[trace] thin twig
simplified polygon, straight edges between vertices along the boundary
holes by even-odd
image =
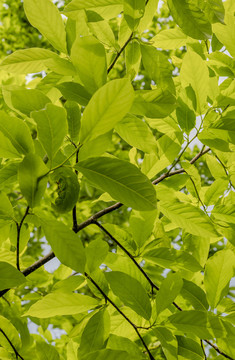
[[[130,41],[131,41],[134,34],[133,31],[125,43],[122,47],[118,52],[115,57],[113,61],[108,68],[107,72],[109,75],[109,73],[112,69],[116,63],[122,53]]]
[[[143,338],[138,330],[137,326],[124,314],[119,308],[104,292],[94,280],[86,273],[84,275],[86,276],[99,291],[102,295],[106,301],[107,301],[118,311],[133,328],[137,334],[147,352],[149,357],[151,360],[155,360],[153,356],[147,346]]]
[[[204,355],[204,359],[206,360],[207,358],[204,347],[203,342],[203,340],[200,340],[201,347]]]
[[[215,351],[226,358],[231,360],[235,360],[235,358],[233,358],[226,354],[222,351],[215,345],[209,341],[207,340],[203,340],[208,344],[213,348],[214,348]]]
[[[24,360],[24,358],[20,355],[15,347],[5,332],[0,328],[0,331],[6,339],[12,348],[16,356],[16,359],[21,358],[19,359]]]
[[[21,223],[16,223],[17,229],[17,241],[16,258],[16,262],[17,268],[20,272],[20,258],[19,260],[20,256],[20,234],[23,223],[25,219],[28,214],[29,210],[29,206],[27,206],[25,213],[20,222]]]
[[[73,228],[72,228],[75,233],[78,226],[77,219],[76,205],[75,205],[72,211],[73,221]],[[76,164],[78,163],[78,159],[79,149],[76,153]],[[75,174],[78,175],[78,171],[76,170],[75,169]],[[75,143],[74,146],[76,146]]]

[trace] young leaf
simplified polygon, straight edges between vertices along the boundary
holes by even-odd
[[[117,336],[113,334],[110,334],[107,345],[107,348],[110,348],[116,350],[122,350],[128,352],[131,357],[132,358],[138,360],[143,360],[143,355],[139,348],[138,348],[137,344],[126,337],[121,336]]]
[[[156,210],[150,212],[148,211],[143,212],[132,210],[131,215],[129,220],[130,224],[130,228],[129,229],[137,246],[140,248],[144,245],[145,241],[149,238],[153,229],[154,224],[157,217],[158,211]]]
[[[0,343],[2,347],[3,347],[11,353],[15,354],[14,353],[14,351],[12,345],[14,346],[16,350],[19,350],[21,347],[22,346],[18,331],[12,323],[11,321],[10,321],[6,318],[0,315],[0,319],[1,329],[5,333],[8,338],[8,341],[6,338],[2,333],[1,331],[0,334]]]
[[[124,0],[124,8],[123,6],[124,13],[124,17],[129,27],[132,31],[136,29],[137,28],[141,18],[143,17],[145,9],[145,0]]]
[[[89,158],[89,159],[78,163],[75,167],[80,172],[96,187],[110,194],[112,198],[116,199],[128,206],[129,206],[137,210],[147,211],[148,210],[152,210],[156,208],[156,193],[154,187],[146,176],[139,171],[137,167],[125,161],[114,158],[104,157],[98,158]]]
[[[64,53],[67,53],[66,34],[64,24],[61,16],[57,7],[49,0],[24,0],[24,9],[27,17],[30,23],[40,31],[56,49]]]
[[[42,109],[45,108],[46,104],[51,103],[51,100],[42,92],[36,89],[25,89],[21,90],[16,90],[11,92],[11,100],[13,107],[29,117],[31,112],[33,111],[37,111]]]
[[[42,223],[42,225],[45,235],[53,250],[55,254],[61,262],[63,264],[78,272],[82,273],[84,272],[86,259],[85,256],[85,251],[83,245],[81,241],[76,234],[65,225],[61,222],[54,220],[45,218],[39,214],[39,218]]]
[[[70,293],[66,293],[60,292],[59,294],[56,292],[47,295],[40,300],[33,304],[29,309],[23,316],[31,316],[39,318],[49,318],[54,316],[67,315],[73,315],[85,312],[94,308],[99,305],[99,301],[89,296],[80,294]]]
[[[60,358],[59,354],[56,349],[55,346],[50,345],[45,342],[39,342],[41,343],[36,343],[37,359],[40,360],[59,360]]]
[[[27,154],[19,166],[19,183],[21,191],[23,195],[27,200],[28,204],[31,208],[38,206],[46,188],[47,179],[45,175],[48,173],[48,169],[41,158],[37,155],[33,154]]]
[[[23,274],[10,264],[6,262],[0,261],[0,291],[5,289],[14,287],[20,285],[25,282],[26,282],[26,279]]]
[[[74,82],[63,82],[56,86],[61,92],[65,99],[77,102],[78,103],[83,106],[86,106],[90,100],[91,96],[88,92],[83,86],[78,83]]]
[[[3,111],[1,109],[0,114],[0,131],[10,140],[12,144],[18,152],[22,154],[26,154],[32,152],[34,152],[34,146],[32,138],[30,132],[29,128],[24,121],[18,118],[10,116]]]
[[[208,302],[207,301],[205,292],[197,285],[191,281],[185,280],[184,278],[183,282],[183,286],[181,290],[181,294],[183,298],[187,300],[191,303],[195,310],[200,310],[204,311],[208,310],[209,306]]]
[[[181,277],[180,277],[178,273],[171,273],[166,277],[161,284],[159,292],[157,293],[156,300],[156,307],[157,313],[158,315],[171,304],[179,293],[183,285],[183,281]]]
[[[180,28],[177,27],[173,29],[169,29],[161,31],[155,36],[150,40],[153,42],[153,46],[160,48],[164,50],[178,49],[179,48],[186,45],[187,37]]]
[[[81,112],[80,108],[76,102],[74,101],[66,101],[65,106],[67,113],[68,130],[71,140],[78,142],[79,133],[80,129],[81,121]]]
[[[98,239],[89,243],[87,247],[85,248],[86,258],[86,266],[88,273],[91,273],[97,269],[103,262],[109,251],[109,247],[107,243],[104,241]]]
[[[221,299],[227,294],[228,290],[229,283],[232,277],[233,277],[235,256],[231,250],[221,250],[216,253],[208,259],[205,267],[205,271],[204,282],[208,301],[210,305],[213,309],[217,306]]]
[[[61,107],[56,106],[52,104],[47,104],[46,108],[42,110],[36,112],[32,112],[31,116],[32,116],[36,123],[37,123],[38,135],[39,140],[43,146],[51,162],[54,157],[62,144],[64,138],[67,133],[66,111]]]
[[[3,219],[8,220],[13,218],[14,217],[14,213],[13,208],[10,201],[9,200],[6,194],[1,191],[0,192],[0,219]]]
[[[226,24],[222,24],[218,23],[213,24],[213,32],[221,43],[225,46],[229,53],[234,57],[235,55],[235,41],[234,43],[235,37],[235,30],[234,17],[232,13],[226,15]]]
[[[71,54],[71,59],[77,71],[79,76],[85,87],[88,92],[92,94],[106,83],[107,73],[106,55],[104,47],[95,37],[91,36],[86,36],[84,37],[78,37],[75,41],[72,47]]]
[[[134,79],[137,74],[138,73],[141,59],[140,43],[135,40],[134,40],[128,44],[125,51],[126,69],[127,74],[129,75],[131,79]]]
[[[86,142],[81,148],[79,152],[79,161],[82,161],[92,157],[97,156],[96,157],[104,154],[107,149],[111,146],[112,146],[112,130],[107,133],[103,134],[99,136],[93,140]]]
[[[130,109],[134,98],[134,92],[130,83],[129,79],[116,79],[118,80],[113,80],[106,84],[95,93],[92,98],[85,110],[82,118],[80,136],[80,142],[84,143],[97,137],[113,129],[116,124],[123,118]]]
[[[161,344],[165,355],[167,360],[173,360],[178,359],[178,348],[177,339],[167,327],[159,326],[154,328],[154,332]]]
[[[134,360],[134,358],[130,358],[130,354],[125,351],[108,349],[104,349],[102,350],[96,351],[88,354],[82,357],[82,360],[95,360],[93,359],[100,360]]]
[[[192,360],[201,360],[205,359],[205,357],[202,349],[199,343],[189,338],[188,338],[181,336],[177,336],[178,346],[178,351],[179,359],[182,360],[187,360],[185,359]]]
[[[113,271],[105,273],[107,279],[114,294],[119,297],[124,304],[129,307],[133,310],[138,314],[148,320],[150,319],[152,310],[150,301],[147,294],[139,281],[132,277],[122,272],[118,271]]]
[[[209,38],[212,33],[211,25],[206,15],[203,11],[203,7],[199,5],[197,1],[189,0],[168,0],[168,5],[170,9],[172,15],[174,19],[179,26],[185,34],[193,38],[201,40],[205,40]]]

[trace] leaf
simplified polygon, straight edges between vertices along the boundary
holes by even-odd
[[[208,86],[209,82],[209,71],[206,62],[196,53],[192,51],[188,51],[183,59],[180,75],[181,83],[184,88],[190,84],[195,92],[197,103],[197,111],[200,115],[204,112],[205,106],[207,109],[207,97],[209,90]]]
[[[88,273],[92,273],[92,271],[95,271],[104,261],[109,251],[109,247],[107,243],[104,241],[98,239],[89,243],[87,247],[85,248],[86,258],[86,266]]]
[[[207,299],[212,309],[216,308],[221,299],[228,293],[228,289],[229,283],[232,277],[233,277],[235,256],[231,250],[221,250],[216,253],[206,261],[205,270],[204,281],[207,297]]]
[[[235,55],[235,29],[234,18],[233,13],[229,14],[226,14],[226,23],[225,25],[218,23],[213,24],[213,32],[221,43],[225,46],[227,50],[231,55],[233,58]]]
[[[116,124],[123,118],[130,109],[134,98],[134,93],[131,85],[129,79],[118,79],[110,81],[106,84],[95,93],[92,98],[85,110],[83,114],[81,125],[80,138],[80,142],[84,143],[97,137],[113,129]]]
[[[64,24],[62,18],[56,5],[55,5],[49,0],[24,0],[24,9],[27,17],[30,23],[40,31],[56,49],[64,53],[67,53],[66,34]]]
[[[204,40],[211,37],[212,32],[211,25],[206,15],[203,10],[203,5],[201,1],[185,0],[168,0],[168,5],[170,9],[171,14],[176,22],[186,35],[199,40]]]
[[[131,357],[132,358],[138,360],[143,360],[143,355],[136,343],[132,341],[126,337],[119,336],[112,334],[110,334],[107,345],[107,348],[110,348],[116,350],[120,350],[128,352]]]
[[[146,123],[142,120],[131,114],[127,114],[115,127],[115,129],[120,136],[122,138],[130,145],[148,153],[156,151],[157,145],[155,138],[152,132]]]
[[[71,59],[77,71],[79,76],[87,91],[92,94],[106,83],[107,73],[106,55],[104,47],[95,37],[91,36],[86,36],[84,37],[78,37],[73,44],[71,52]]]
[[[70,2],[65,9],[67,10],[65,11],[72,11],[71,7],[72,8],[76,8],[77,10],[88,9],[92,9],[92,7],[95,11],[98,7],[104,7],[118,3],[122,3],[122,1],[116,0],[74,0]]]
[[[82,161],[95,156],[103,155],[107,149],[111,147],[112,145],[112,131],[108,132],[99,136],[93,140],[86,142],[81,148],[79,152],[79,161]]]
[[[82,273],[84,272],[86,260],[85,255],[85,251],[82,243],[78,236],[71,230],[65,225],[61,222],[55,220],[49,219],[39,214],[39,218],[42,223],[42,226],[47,240],[51,246],[56,256],[61,262],[63,264],[78,272]]]
[[[76,102],[74,101],[66,101],[65,106],[65,107],[67,114],[68,130],[71,140],[78,142],[79,133],[80,129],[81,121],[81,112],[80,108]]]
[[[172,273],[168,274],[167,278],[162,281],[161,285],[156,297],[156,310],[158,315],[164,310],[170,306],[175,299],[176,297],[179,293],[183,285],[183,281],[178,273]]]
[[[125,161],[114,158],[104,157],[100,157],[98,158],[89,158],[89,159],[78,163],[75,168],[83,174],[93,185],[110,194],[112,198],[116,199],[137,210],[142,210],[144,211],[156,209],[156,193],[154,187],[146,176],[139,171],[137,167]]]
[[[171,94],[169,90],[158,88],[153,90],[139,90],[135,91],[135,97],[133,105],[131,109],[132,114],[145,116],[151,118],[163,118],[170,114],[174,110],[176,106],[176,101],[174,95]]]
[[[224,193],[228,186],[228,180],[224,178],[218,178],[213,182],[207,190],[205,194],[204,201],[204,203],[206,206],[213,205],[217,202],[220,196],[220,195]]]
[[[130,225],[129,229],[132,235],[135,242],[140,249],[151,235],[158,212],[157,210],[151,211],[147,211],[143,212],[132,210],[131,215],[129,221]]]
[[[31,112],[36,110],[37,111],[42,109],[47,105],[45,104],[51,103],[51,100],[42,92],[36,89],[25,89],[21,90],[16,90],[11,92],[11,99],[13,107],[29,117]]]
[[[185,299],[191,303],[195,310],[200,310],[204,311],[208,310],[209,306],[208,302],[207,301],[205,292],[197,285],[191,281],[184,279],[183,282],[183,286],[181,290],[181,294],[183,297]]]
[[[34,146],[32,138],[30,132],[29,128],[24,121],[18,118],[10,116],[3,111],[1,109],[0,114],[0,131],[10,140],[12,144],[18,152],[22,154],[26,154],[32,152],[34,152]]]
[[[189,233],[195,235],[199,235],[203,237],[214,237],[218,236],[218,235],[212,223],[202,210],[194,206],[189,203],[183,203],[176,200],[170,202],[160,201],[159,205],[160,209],[167,218],[173,223],[187,231]],[[193,219],[193,221],[190,220]]]
[[[193,272],[197,272],[201,270],[202,270],[202,268],[196,259],[190,254],[186,252],[178,250],[166,248],[167,247],[160,247],[158,248],[149,250],[143,254],[144,259],[148,260],[153,263],[163,267],[171,269],[175,271],[178,270],[188,270]]]
[[[222,0],[208,0],[205,5],[205,12],[208,17],[211,23],[215,23],[219,22],[224,23],[224,14],[225,12]]]
[[[10,288],[15,287],[22,284],[26,282],[26,279],[23,274],[10,264],[6,262],[0,261],[0,291],[6,289]]]
[[[57,55],[56,54],[46,49],[38,48],[29,48],[31,49],[18,50],[8,56],[1,62],[0,67],[1,69],[11,73],[24,74],[39,72],[47,68],[45,61]]]
[[[200,344],[193,340],[192,339],[181,336],[177,336],[178,346],[178,351],[179,359],[182,360],[187,360],[185,359],[192,360],[201,360],[205,359],[205,356],[201,347]]]
[[[103,309],[98,312],[91,317],[85,327],[82,334],[80,346],[78,351],[79,357],[103,348],[104,343],[109,335],[110,321],[110,317],[107,309]]]
[[[65,99],[77,102],[78,103],[83,106],[86,106],[90,100],[91,96],[83,86],[77,83],[73,82],[63,82],[56,86],[61,92]]]
[[[122,302],[133,310],[138,314],[148,320],[150,319],[152,310],[148,295],[143,287],[139,281],[132,277],[122,272],[118,271],[114,271],[110,272],[106,272],[105,275],[107,279],[114,294],[119,297]]]
[[[0,191],[0,219],[10,220],[14,218],[14,213],[13,208],[7,196],[4,192]]]
[[[60,292],[59,294],[56,292],[47,295],[40,300],[33,304],[29,309],[23,316],[32,316],[38,318],[49,318],[55,316],[69,315],[73,315],[85,312],[85,313],[98,305],[99,305],[99,301],[89,296],[80,294],[70,293],[66,293]]]
[[[177,340],[176,338],[168,328],[159,326],[154,328],[154,332],[161,344],[165,355],[167,360],[174,360],[178,359],[178,347]]]
[[[177,27],[173,29],[169,29],[161,31],[155,36],[151,39],[151,41],[156,48],[160,48],[164,50],[174,50],[186,45],[187,37],[180,28]]]
[[[42,110],[32,113],[31,115],[37,124],[38,133],[38,137],[46,152],[50,160],[52,161],[56,154],[62,144],[64,138],[67,133],[66,111],[61,107],[56,106],[52,104],[47,104],[46,108]]]
[[[124,0],[123,8],[124,12],[124,17],[129,27],[132,31],[136,29],[137,28],[141,18],[143,17],[145,9],[145,0]]]
[[[14,346],[16,350],[19,350],[21,347],[21,340],[19,336],[18,331],[13,325],[11,321],[10,321],[6,318],[0,315],[0,319],[1,329],[5,333],[9,340],[11,341],[11,345],[4,335],[0,332],[0,342],[1,346],[5,348],[6,350],[15,355],[12,345]]]
[[[93,359],[100,360],[134,360],[134,358],[130,358],[130,356],[127,352],[119,350],[105,349],[97,351],[96,351],[86,355],[83,358],[82,356],[82,360],[95,360]]]
[[[4,136],[2,132],[0,132],[0,158],[4,158],[13,159],[21,158],[22,156],[16,149],[12,144],[10,140],[5,136]],[[2,168],[1,170],[3,170]]]
[[[88,18],[88,26],[91,31],[100,42],[101,43],[112,48],[116,48],[116,42],[114,34],[112,29],[109,23],[105,20],[98,14],[92,10],[88,10],[87,9],[86,14]]]
[[[37,155],[33,154],[27,154],[19,166],[19,173],[18,171],[19,179],[19,183],[21,191],[23,195],[27,200],[28,204],[31,208],[38,206],[46,188],[47,179],[46,178],[46,174],[48,173],[48,169],[41,158]]]
[[[16,180],[17,175],[18,171],[18,167],[19,163],[15,162],[12,162],[0,169],[0,188],[3,188],[6,184],[10,184]],[[1,156],[1,149],[0,151],[0,158]],[[1,144],[1,139],[0,142]]]
[[[125,50],[126,71],[128,75],[129,75],[131,79],[134,79],[137,74],[139,70],[141,59],[140,43],[136,40],[132,40],[127,46]]]
[[[47,344],[46,342],[40,341],[40,343],[36,343],[37,359],[40,360],[59,360],[60,358],[59,354],[54,346]]]

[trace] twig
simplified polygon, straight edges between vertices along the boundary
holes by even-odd
[[[203,340],[200,340],[201,347],[204,355],[204,359],[206,360],[207,358],[204,347],[203,342]]]
[[[122,53],[130,41],[131,41],[134,34],[133,31],[125,43],[116,55],[113,61],[110,65],[107,71],[108,75],[109,73],[112,69],[116,63]]]
[[[15,347],[5,332],[0,328],[0,331],[6,339],[12,348],[16,356],[16,359],[20,358],[20,359],[24,360],[24,358],[20,355]]]
[[[137,334],[147,352],[149,357],[151,360],[155,360],[153,356],[150,352],[143,338],[138,330],[137,326],[121,311],[118,307],[104,292],[94,280],[86,273],[84,275],[91,281],[93,285],[97,288],[104,298],[107,301],[118,311],[133,328]]]
[[[20,234],[23,223],[25,219],[28,214],[29,210],[29,206],[27,206],[25,213],[20,222],[21,223],[16,223],[17,229],[17,241],[16,258],[16,262],[17,268],[20,272],[20,263],[19,259],[20,255],[19,257],[20,249],[19,251],[20,247]]]
[[[78,226],[77,220],[76,205],[75,205],[72,211],[73,221],[73,228],[72,228],[75,233]],[[76,164],[78,163],[78,159],[79,149],[76,153]],[[78,171],[76,170],[75,169],[75,174],[78,175]],[[77,147],[75,144],[73,145]]]
[[[208,344],[213,348],[214,348],[215,351],[226,358],[231,360],[235,360],[235,358],[233,358],[226,354],[222,351],[215,345],[209,341],[207,340],[203,340]]]

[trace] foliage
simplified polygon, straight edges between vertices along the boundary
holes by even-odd
[[[1,60],[0,164],[0,359],[134,360],[155,359],[235,359],[234,296],[235,225],[234,196],[235,99],[234,95],[235,55],[235,6],[233,0],[170,0],[159,5],[157,0],[74,0],[64,3],[47,0],[24,0],[24,14],[21,1],[4,1],[1,37],[5,38],[1,55],[11,54]],[[18,26],[27,24],[18,43],[16,37]],[[60,261],[55,270],[50,261],[56,258]],[[7,42],[7,30],[13,34]]]

